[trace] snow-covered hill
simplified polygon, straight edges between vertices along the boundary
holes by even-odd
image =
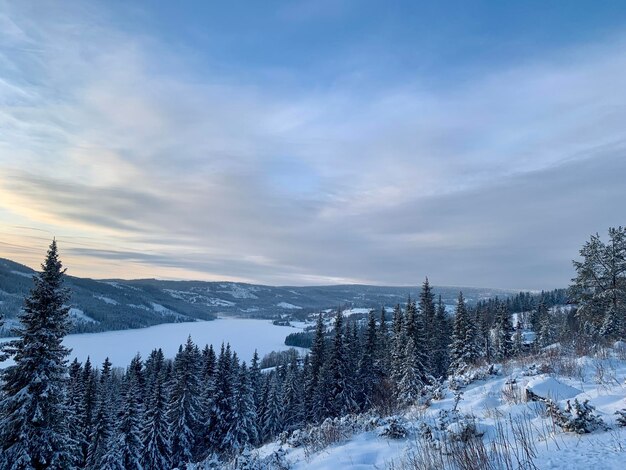
[[[140,280],[97,280],[67,276],[67,286],[72,290],[71,305],[74,309],[72,315],[74,333],[116,330],[145,327],[165,323],[213,319],[218,315],[223,315],[256,318],[303,317],[310,313],[324,309],[341,307],[361,309],[377,308],[382,305],[392,306],[398,303],[404,303],[409,295],[416,296],[419,291],[418,287],[396,287],[352,285],[295,287],[280,287],[227,282]],[[32,285],[33,269],[6,259],[0,259],[0,312],[4,313],[8,320],[4,331],[0,329],[0,336],[6,336]],[[434,287],[435,294],[441,294],[445,303],[452,305],[461,288],[470,302],[497,296],[504,297],[514,292],[506,290],[450,287]]]
[[[559,350],[557,346],[545,349],[539,357],[474,369],[462,376],[453,378],[425,404],[390,417],[369,415],[351,416],[327,421],[320,426],[284,435],[279,440],[248,452],[235,463],[222,464],[222,468],[291,468],[295,470],[352,469],[480,469],[623,469],[626,456],[626,427],[619,426],[617,411],[626,409],[626,349],[624,343],[617,343],[613,349],[601,349],[592,354],[580,357]],[[586,400],[591,407],[587,416],[584,412]],[[198,470],[211,467],[207,464],[198,466]],[[244,460],[248,461],[249,467],[243,467]]]

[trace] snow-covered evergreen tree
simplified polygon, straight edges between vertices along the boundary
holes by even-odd
[[[231,425],[226,439],[231,445],[231,451],[236,454],[251,445],[258,442],[258,420],[254,398],[254,392],[251,387],[248,369],[244,361],[239,368],[235,394],[234,395],[236,402],[229,420]]]
[[[103,467],[104,458],[113,442],[114,424],[113,396],[111,363],[107,357],[103,364],[98,384],[98,389],[97,400],[92,433],[90,437],[90,443],[87,458],[87,467],[93,470],[97,470]]]
[[[427,373],[431,375],[436,375],[438,367],[435,363],[435,359],[434,352],[438,350],[438,334],[439,326],[437,323],[437,315],[433,292],[427,277],[426,277],[419,296],[418,309],[419,316],[418,329],[414,337],[417,359],[423,363]]]
[[[451,358],[450,371],[452,374],[461,372],[475,361],[476,357],[476,352],[475,343],[472,338],[474,329],[470,316],[465,304],[465,300],[462,293],[459,293],[455,313],[450,354]]]
[[[397,401],[400,405],[409,406],[416,403],[420,396],[425,384],[421,377],[423,373],[423,366],[419,361],[415,351],[413,339],[409,337],[406,342],[404,355],[405,359],[402,369],[402,375],[397,387],[398,390]]]
[[[495,331],[496,337],[496,352],[499,359],[502,360],[508,359],[512,356],[514,348],[512,336],[513,334],[513,328],[511,316],[506,303],[501,302],[498,308],[496,319]]]
[[[114,442],[108,460],[118,463],[120,469],[131,470],[142,470],[142,453],[143,449],[142,434],[143,413],[142,400],[143,395],[141,382],[142,372],[142,360],[138,354],[132,360],[125,375],[122,390],[122,403],[118,426],[114,438]]]
[[[343,313],[339,310],[336,316],[334,326],[334,334],[332,346],[328,360],[328,375],[330,378],[330,388],[329,392],[330,406],[330,416],[335,417],[342,416],[355,411],[358,409],[355,397],[355,392],[352,381],[350,379],[349,363],[347,355],[346,341],[343,321],[344,319]]]
[[[375,313],[373,309],[369,313],[362,353],[358,365],[357,384],[357,400],[359,408],[364,411],[369,409],[373,406],[374,400],[374,396],[380,384],[381,379],[379,365],[377,362],[377,352],[378,346],[377,342],[378,336]]]
[[[1,371],[0,380],[2,393],[0,403],[0,467],[9,469],[70,468],[75,458],[68,419],[71,415],[67,407],[66,394],[68,349],[62,345],[62,341],[69,328],[69,308],[66,304],[70,294],[63,286],[64,270],[58,256],[57,244],[53,239],[41,270],[34,278],[34,286],[25,302],[24,309],[19,315],[20,326],[14,330],[17,339],[4,344],[2,348],[5,354],[13,358],[14,364]]]
[[[573,261],[577,274],[573,281],[571,290],[579,304],[577,313],[587,331],[599,333],[608,338],[615,338],[624,336],[626,324],[626,228],[622,227],[609,228],[609,242],[605,244],[597,233],[580,249],[581,261]]]
[[[298,363],[297,357],[294,356],[290,362],[284,379],[283,392],[283,404],[284,428],[287,430],[297,429],[303,426],[305,414],[303,397],[301,383],[302,385],[302,378]]]
[[[266,406],[262,417],[263,425],[263,433],[266,440],[274,437],[282,430],[283,422],[282,391],[280,380],[276,371],[272,371],[268,377],[268,387],[267,406]]]
[[[431,363],[432,367],[432,373],[435,378],[441,378],[446,375],[449,365],[449,347],[451,340],[451,327],[442,298],[439,295],[434,322],[435,326],[432,331],[433,341],[432,359]]]
[[[308,375],[305,379],[305,385],[304,404],[306,411],[306,418],[308,422],[320,422],[325,413],[324,396],[326,391],[321,385],[323,368],[326,356],[325,331],[325,326],[321,312],[317,319],[313,343],[309,357],[310,366]]]
[[[232,368],[233,362],[230,345],[222,345],[217,364],[217,368],[215,380],[214,395],[208,425],[210,450],[220,453],[227,453],[229,450],[229,444],[227,439],[229,428],[229,417],[233,415],[235,405],[234,394],[234,384],[233,380],[234,376]]]
[[[187,462],[191,462],[194,455],[196,444],[196,437],[199,431],[201,419],[200,384],[201,367],[200,354],[189,336],[186,343],[175,357],[173,374],[168,412],[168,421],[171,427],[171,456],[173,465],[180,468],[185,468]]]
[[[164,361],[162,350],[158,350],[155,354],[151,354],[150,369],[150,390],[147,399],[144,419],[142,463],[144,470],[158,470],[170,468],[171,458],[171,447],[170,428],[167,416],[168,395],[167,390],[167,367]]]

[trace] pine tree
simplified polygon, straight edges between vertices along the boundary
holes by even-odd
[[[413,339],[409,337],[406,342],[404,355],[405,359],[402,365],[402,373],[398,385],[398,393],[397,400],[400,405],[405,406],[409,406],[416,403],[420,396],[425,384],[421,378],[423,365],[418,361],[414,346]]]
[[[254,445],[258,444],[262,431],[259,418],[260,414],[262,386],[261,373],[259,362],[259,356],[257,350],[255,350],[251,363],[249,371],[249,385],[251,389],[253,398],[253,408],[256,419],[256,431],[254,434],[257,438],[250,443]]]
[[[217,364],[217,368],[215,380],[214,398],[208,424],[210,450],[219,453],[226,453],[230,450],[227,439],[229,428],[229,417],[233,414],[234,408],[234,392],[233,373],[232,368],[233,364],[230,344],[226,346],[222,345]]]
[[[282,431],[283,422],[282,405],[282,394],[281,385],[276,371],[272,371],[268,378],[268,392],[267,405],[262,418],[263,422],[263,432],[265,440],[268,440],[277,436],[280,431]]]
[[[301,428],[304,423],[304,406],[301,388],[301,375],[298,364],[297,358],[294,356],[291,360],[284,380],[283,393],[283,404],[284,426],[285,430],[291,430]]]
[[[78,466],[82,468],[87,465],[88,449],[89,449],[93,432],[93,425],[97,402],[97,384],[95,371],[91,365],[90,359],[88,356],[82,371],[82,392],[83,390],[80,423],[80,434],[83,438],[79,443]]]
[[[2,348],[4,354],[12,357],[14,364],[2,370],[0,377],[2,396],[0,403],[0,468],[20,469],[25,468],[69,468],[75,459],[71,452],[73,447],[68,420],[69,414],[66,403],[67,361],[69,350],[61,344],[69,328],[69,308],[66,304],[69,298],[69,291],[63,288],[64,270],[58,256],[57,244],[53,239],[41,270],[34,278],[34,286],[25,302],[24,309],[19,315],[20,326],[14,330],[17,339],[4,344]]]
[[[369,409],[373,406],[375,393],[379,386],[381,378],[376,361],[377,357],[378,339],[375,311],[371,310],[369,314],[367,327],[365,335],[365,342],[361,356],[358,365],[358,372],[357,381],[358,385],[357,392],[357,400],[360,410],[365,411]]]
[[[138,355],[133,358],[124,378],[122,406],[121,413],[119,419],[119,425],[115,437],[115,448],[120,468],[127,470],[142,470],[142,453],[143,449],[142,434],[143,413],[142,400],[142,358]]]
[[[97,403],[92,433],[90,437],[90,445],[88,450],[87,463],[87,467],[93,470],[98,470],[103,467],[104,458],[108,450],[112,443],[114,428],[112,403],[113,399],[112,380],[111,363],[107,357],[103,364],[98,385]]]
[[[597,233],[579,250],[582,260],[573,262],[577,274],[573,281],[571,291],[579,304],[578,315],[585,325],[585,329],[593,334],[598,333],[609,338],[615,338],[623,335],[626,324],[626,227],[609,228],[609,243],[605,244]]]
[[[321,312],[317,320],[314,338],[310,354],[310,365],[308,377],[306,377],[304,400],[305,400],[306,417],[308,422],[319,422],[323,414],[322,410],[324,407],[322,403],[323,394],[325,391],[320,386],[322,375],[322,371],[326,356],[325,333],[325,328]]]
[[[254,402],[254,392],[250,383],[248,369],[244,361],[240,367],[237,382],[235,396],[236,403],[234,407],[233,413],[230,418],[230,427],[228,433],[227,441],[231,443],[231,451],[236,454],[252,444],[258,442],[258,437],[257,433],[258,425],[258,419]]]
[[[441,378],[445,376],[449,366],[449,355],[448,351],[451,340],[451,328],[441,296],[439,296],[434,323],[435,326],[431,334],[433,335],[432,366],[432,373],[434,377]]]
[[[417,330],[417,334],[414,338],[416,351],[418,358],[424,365],[428,374],[437,375],[434,353],[438,348],[437,333],[436,310],[433,293],[427,277],[426,277],[421,290],[419,298],[419,318],[418,327],[421,331]],[[420,358],[420,351],[422,354]]]
[[[150,370],[150,387],[144,419],[142,465],[145,470],[161,470],[169,467],[171,460],[171,443],[169,431],[169,423],[167,417],[167,405],[168,401],[167,390],[167,367],[164,361],[162,350],[158,350],[151,355]]]
[[[399,304],[394,309],[392,327],[390,369],[390,377],[393,383],[396,387],[401,379],[403,372],[403,365],[405,358],[406,332],[404,315]]]
[[[471,362],[471,355],[468,349],[467,339],[470,326],[470,319],[465,304],[465,300],[461,291],[458,298],[455,313],[452,337],[451,352],[451,358],[450,373],[453,374],[463,372]]]
[[[358,407],[356,403],[353,385],[350,380],[349,364],[347,353],[344,327],[343,322],[343,313],[339,310],[336,317],[334,325],[334,335],[332,347],[329,358],[329,376],[331,380],[331,387],[329,391],[330,407],[330,416],[335,417],[342,416],[350,413],[356,411]]]
[[[513,352],[513,339],[512,341],[513,328],[510,314],[506,303],[502,302],[498,308],[496,320],[496,349],[497,355],[500,360],[504,360],[510,358]]]
[[[73,359],[69,369],[69,380],[67,390],[67,405],[69,433],[72,445],[72,455],[74,459],[74,465],[81,465],[81,446],[86,440],[83,433],[82,424],[84,412],[83,402],[84,392],[82,376],[83,372],[83,368],[77,359]]]
[[[171,427],[171,455],[173,466],[184,468],[193,458],[196,445],[196,436],[200,428],[201,416],[200,387],[200,354],[189,336],[186,343],[175,357],[173,376],[168,413],[168,421]]]

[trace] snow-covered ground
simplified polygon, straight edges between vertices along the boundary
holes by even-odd
[[[206,344],[212,344],[218,350],[222,342],[228,342],[241,359],[249,362],[256,348],[260,357],[272,351],[289,349],[284,343],[285,337],[294,331],[293,327],[276,326],[267,320],[223,318],[212,321],[205,321],[165,324],[139,329],[83,334],[73,334],[66,337],[64,344],[72,350],[70,358],[76,357],[82,362],[89,356],[93,364],[101,364],[107,356],[114,366],[125,367],[138,351],[144,359],[155,348],[162,348],[166,357],[172,358],[178,350],[179,345],[184,343],[189,335],[201,348]],[[8,362],[0,363],[0,368],[6,366]]]
[[[519,468],[515,455],[524,456],[523,439],[514,438],[515,430],[526,430],[534,467],[527,465],[522,468],[555,469],[623,469],[626,458],[626,428],[617,426],[615,411],[626,408],[626,351],[606,351],[595,357],[548,357],[532,362],[510,364],[504,367],[498,366],[493,374],[486,372],[486,368],[473,373],[475,381],[464,376],[470,383],[462,388],[458,408],[460,417],[473,416],[465,422],[474,422],[489,452],[495,447],[502,449],[500,437],[505,436],[511,447],[512,468]],[[446,387],[444,399],[432,401],[429,407],[414,408],[394,418],[409,432],[405,438],[391,439],[380,435],[390,424],[390,418],[355,417],[343,420],[344,424],[333,429],[344,435],[335,442],[320,449],[310,442],[299,438],[268,444],[256,451],[259,458],[267,458],[279,448],[294,470],[351,469],[367,469],[371,468],[405,470],[425,467],[409,463],[412,456],[423,454],[429,438],[424,437],[425,424],[429,426],[436,441],[444,435],[449,437],[462,427],[461,421],[449,418],[456,401],[453,391]],[[588,401],[606,425],[586,435],[563,431],[547,413],[545,404],[529,400],[525,390],[530,390],[538,396],[551,399],[564,409],[568,400]],[[507,468],[496,465],[489,468]],[[332,435],[328,430],[323,436]],[[442,420],[442,414],[448,417]],[[293,442],[305,442],[300,445]]]

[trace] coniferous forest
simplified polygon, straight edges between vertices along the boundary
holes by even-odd
[[[454,313],[447,310],[426,279],[416,297],[388,312],[384,307],[371,310],[366,321],[352,321],[339,311],[329,326],[320,313],[307,355],[287,354],[279,357],[274,367],[261,369],[260,357],[242,358],[227,345],[198,345],[190,337],[173,358],[166,358],[158,348],[147,357],[135,357],[125,369],[113,368],[108,360],[101,364],[68,362],[69,351],[61,344],[69,328],[68,305],[71,293],[63,287],[64,269],[54,240],[23,308],[14,340],[3,344],[0,360],[12,359],[13,363],[1,371],[0,420],[0,469],[153,469],[186,468],[191,462],[226,459],[301,428],[322,423],[329,418],[371,412],[388,415],[413,405],[430,403],[444,382],[478,364],[489,364],[527,355],[552,344],[601,343],[624,338],[626,323],[626,228],[610,228],[607,243],[597,234],[582,247],[570,289],[487,300],[468,306],[460,292]]]

